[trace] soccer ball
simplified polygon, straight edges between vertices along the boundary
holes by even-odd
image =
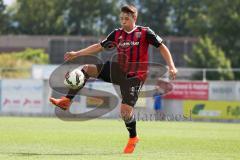
[[[80,69],[77,68],[70,72],[67,72],[65,75],[64,83],[67,88],[72,89],[78,89],[82,87],[84,85],[85,77],[83,73]]]

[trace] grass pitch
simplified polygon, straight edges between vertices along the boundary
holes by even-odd
[[[123,122],[119,120],[94,120],[83,122],[65,122],[55,118],[24,118],[0,117],[0,159],[24,160],[40,159],[53,160],[65,159],[67,160],[74,159],[79,160],[81,159],[106,160],[122,159],[155,160],[159,159],[166,160],[237,160],[240,156],[240,124],[214,123],[170,122],[145,122],[141,121],[137,123],[138,131],[140,139],[134,154],[128,155],[122,154],[123,149],[127,142],[128,134]]]

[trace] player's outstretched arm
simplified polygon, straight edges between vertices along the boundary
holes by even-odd
[[[175,66],[170,52],[168,48],[162,43],[159,48],[160,49],[160,53],[161,53],[169,68],[169,73],[172,79],[174,80],[176,78],[177,70]]]
[[[78,51],[74,51],[68,52],[64,55],[64,59],[65,61],[70,60],[79,56],[88,55],[95,54],[103,50],[103,48],[100,43],[95,43],[97,44],[94,44],[86,48],[82,49]]]

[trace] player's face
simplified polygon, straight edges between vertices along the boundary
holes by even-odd
[[[120,15],[120,20],[121,26],[125,29],[129,30],[130,29],[131,31],[132,26],[133,28],[135,24],[135,20],[134,17],[130,14],[121,12]]]

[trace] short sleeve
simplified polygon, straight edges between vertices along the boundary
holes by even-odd
[[[103,48],[107,48],[109,44],[115,41],[115,36],[116,30],[113,31],[102,41],[100,43]]]
[[[147,30],[146,36],[148,43],[156,47],[157,49],[163,42],[162,38],[157,35],[156,33],[155,35],[155,32],[149,28]]]

